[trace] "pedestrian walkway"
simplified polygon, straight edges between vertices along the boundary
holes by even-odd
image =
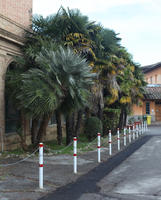
[[[97,185],[101,188],[100,192],[102,195],[106,195],[112,198],[116,199],[141,200],[161,200],[161,127],[157,126],[157,127],[151,126],[149,134],[151,137],[147,143],[146,143],[118,167],[114,170],[107,176],[102,179]]]
[[[155,127],[151,127],[150,132],[148,132],[152,135],[144,136],[131,145],[122,152],[120,152],[115,156],[114,156],[109,159],[108,151],[107,148],[102,149],[103,153],[101,155],[102,163],[100,164],[97,163],[97,152],[95,151],[86,153],[80,156],[78,160],[78,174],[73,174],[73,160],[72,156],[67,155],[63,155],[51,156],[45,157],[44,170],[44,190],[38,190],[38,157],[31,158],[28,160],[15,166],[4,168],[0,168],[0,200],[21,200],[54,199],[58,200],[73,199],[96,199],[118,199],[114,197],[109,197],[110,187],[106,193],[103,186],[101,185],[109,182],[110,183],[108,178],[117,168],[113,170],[117,165],[119,169],[119,167],[126,162],[134,155],[143,148],[148,145],[149,147],[149,142],[155,137],[157,141],[161,136],[152,136],[161,132],[161,127],[157,126],[157,130]],[[130,158],[125,161],[124,160],[128,157]],[[115,149],[113,153],[117,152]],[[118,192],[114,192],[113,195],[117,193]],[[131,155],[134,151],[135,153]],[[121,161],[123,163],[120,165]],[[116,184],[114,182],[113,186]],[[72,191],[76,191],[75,193]]]
[[[138,149],[144,144],[152,137],[150,136],[146,136],[132,144],[124,151],[120,152],[106,161],[102,163],[98,166],[83,176],[80,177],[75,183],[69,184],[64,187],[61,188],[41,199],[42,200],[54,200],[52,199],[61,200],[70,200],[72,199],[77,200],[81,198],[82,200],[82,194],[84,197],[84,200],[89,198],[85,198],[85,194],[89,194],[93,193],[95,194],[92,198],[91,194],[91,199],[97,198],[94,196],[100,194],[99,199],[98,197],[99,200],[101,195],[100,193],[101,189],[101,184],[99,187],[99,182],[103,179],[114,169],[126,159],[134,152]],[[108,179],[105,183],[109,184]]]

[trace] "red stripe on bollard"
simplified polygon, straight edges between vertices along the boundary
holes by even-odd
[[[97,148],[102,148],[99,146],[97,146]]]
[[[43,144],[41,143],[40,142],[39,147],[43,147]]]
[[[77,156],[77,154],[73,154],[73,156]]]
[[[77,139],[75,138],[72,140],[77,141]]]
[[[43,164],[39,164],[39,167],[43,167]]]

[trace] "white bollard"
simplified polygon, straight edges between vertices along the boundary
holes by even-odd
[[[144,120],[144,134],[146,130],[146,125]]]
[[[136,124],[136,138],[140,137],[139,136],[139,126],[140,125]]]
[[[101,134],[99,132],[97,135],[98,139],[98,143],[97,147],[98,151],[98,163],[102,162],[101,161]]]
[[[146,122],[146,131],[148,131],[147,120]]]
[[[133,123],[133,132],[132,130],[133,134],[133,140],[135,140],[135,125]]]
[[[142,123],[142,135],[144,133],[144,129],[143,120]]]
[[[142,122],[140,122],[140,135],[142,135]]]
[[[129,125],[129,143],[131,143],[131,129]]]
[[[117,135],[118,145],[118,151],[120,151],[120,132],[118,127],[117,131]]]
[[[43,143],[40,143],[39,146],[39,188],[42,189],[43,189]]]
[[[124,127],[124,146],[126,146],[126,127]]]
[[[142,133],[142,122],[140,122],[140,136]]]
[[[112,139],[111,130],[109,130],[109,155],[112,155]]]
[[[139,135],[141,135],[141,122],[139,122]]]
[[[74,161],[74,172],[76,175],[77,171],[77,137],[74,137],[73,140],[73,151],[74,155],[73,153]]]

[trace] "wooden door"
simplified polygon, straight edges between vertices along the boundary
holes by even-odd
[[[155,105],[156,111],[155,109],[156,117],[156,121],[161,121],[161,104],[157,104]]]

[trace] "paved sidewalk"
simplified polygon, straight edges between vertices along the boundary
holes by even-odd
[[[147,135],[142,138],[131,145],[126,149],[108,160],[108,161],[101,164],[93,170],[92,170],[84,176],[81,177],[74,183],[61,188],[50,194],[40,200],[72,200],[70,199],[79,200],[119,200],[161,200],[161,126],[154,127],[153,125]]]
[[[81,177],[85,177],[89,174],[95,172],[95,170],[102,166],[102,164],[106,168],[107,159],[109,158],[108,153],[108,148],[104,148],[101,155],[102,163],[98,166],[97,159],[97,152],[95,151],[86,153],[80,156],[78,160],[78,175],[73,174],[73,157],[68,155],[45,156],[44,171],[44,190],[39,190],[38,185],[38,157],[30,158],[30,159],[22,163],[13,166],[2,168],[4,167],[0,167],[0,200],[36,200],[52,192],[56,192],[64,186],[64,187],[68,186],[73,183],[77,183]],[[4,161],[6,162],[14,162],[19,159],[13,158],[13,160],[10,159]],[[112,153],[116,154],[117,150],[116,151],[117,145],[115,145],[114,152]],[[138,144],[142,144],[139,141],[145,141],[143,139],[139,139]],[[106,173],[100,178],[102,179],[108,174]],[[135,149],[136,144],[132,144],[134,149]],[[0,164],[5,162],[2,160],[0,160]],[[125,152],[129,152],[126,149]],[[125,159],[123,158],[121,162]],[[84,199],[89,199],[85,198],[81,197]],[[117,156],[119,157],[119,153]],[[155,132],[158,133],[158,131]]]
[[[75,182],[71,184],[69,184],[55,191],[41,199],[42,200],[54,200],[52,199],[61,200],[73,200],[71,199],[78,200],[87,200],[99,199],[97,200],[103,199],[109,195],[105,193],[105,194],[101,193],[101,190],[104,189],[108,188],[110,185],[108,179],[107,181],[108,177],[105,181],[107,186],[103,187],[102,188],[102,184],[98,184],[105,178],[109,176],[107,175],[114,171],[111,170],[115,169],[118,166],[134,152],[147,142],[151,137],[152,136],[145,136],[135,143],[131,144],[125,151],[120,152],[106,161],[102,163],[86,174],[82,176]],[[112,198],[108,198],[106,199],[110,199]]]

